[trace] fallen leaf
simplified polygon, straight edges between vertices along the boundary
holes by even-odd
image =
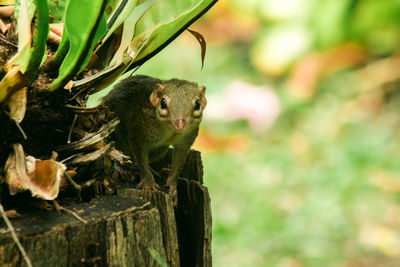
[[[74,83],[71,79],[64,87],[64,89],[65,89],[71,92],[72,86],[73,88]]]
[[[8,102],[8,106],[10,113],[10,118],[17,122],[17,123],[21,123],[24,117],[26,109],[27,97],[27,87],[23,87],[22,89],[13,94],[10,98]]]
[[[92,162],[100,158],[109,153],[111,148],[111,144],[108,144],[103,147],[100,148],[93,152],[86,154],[78,156],[70,163],[74,164],[86,164],[90,162]]]
[[[58,195],[61,180],[63,176],[66,169],[66,166],[63,164],[54,160],[44,160],[42,161],[37,159],[35,171],[29,174],[32,182],[32,186],[30,190],[33,196],[49,200],[55,199]]]
[[[9,186],[10,194],[13,195],[21,191],[30,190],[33,196],[36,197],[48,200],[53,200],[58,196],[60,184],[66,170],[66,166],[54,159],[44,160],[40,160],[30,156],[25,156],[23,150],[22,145],[18,144],[13,144],[14,152],[8,158],[5,166],[6,180]],[[53,158],[56,156],[53,153]]]
[[[119,164],[123,165],[127,164],[131,164],[132,162],[129,156],[127,156],[118,150],[114,148],[112,148],[108,155],[114,160],[118,162]]]
[[[20,71],[21,66],[11,66],[11,70],[10,68],[9,70],[10,66],[7,66],[6,68],[8,72],[7,73],[0,82],[0,104],[2,105],[6,104],[10,97],[23,88],[27,86],[27,81],[23,74]]]
[[[28,190],[28,186],[25,184],[24,179],[20,179],[21,173],[24,175],[22,172],[25,172],[25,176],[26,174],[25,165],[25,161],[22,166],[19,162],[18,167],[23,169],[21,170],[17,171],[17,154],[21,152],[17,149],[14,149],[15,152],[10,154],[10,155],[7,160],[5,165],[6,181],[9,186],[9,190],[11,195],[14,195],[19,192],[23,191]],[[18,160],[20,160],[20,156],[19,155]]]

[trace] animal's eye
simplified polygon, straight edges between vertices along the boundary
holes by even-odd
[[[200,102],[199,100],[198,100],[196,100],[194,106],[194,110],[200,110],[200,105],[201,107]]]
[[[165,98],[162,98],[161,103],[161,108],[163,109],[167,109],[167,102]]]

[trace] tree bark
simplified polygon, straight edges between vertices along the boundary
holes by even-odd
[[[211,219],[210,200],[207,189],[202,184],[202,167],[200,153],[192,151],[189,156],[184,169],[178,182],[178,205],[174,207],[171,196],[160,191],[151,192],[122,187],[117,190],[117,195],[107,196],[97,196],[88,202],[68,205],[63,206],[74,211],[88,222],[84,224],[66,214],[29,208],[18,211],[23,217],[12,221],[22,244],[31,259],[34,266],[157,266],[164,263],[170,266],[211,266]],[[0,224],[0,266],[25,266],[24,261],[5,224]]]

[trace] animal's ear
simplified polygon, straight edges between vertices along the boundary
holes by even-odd
[[[206,101],[205,94],[206,88],[205,86],[201,86],[199,87],[200,95],[200,100],[202,108],[203,110],[207,104],[207,99]]]
[[[161,94],[164,88],[162,84],[157,83],[154,90],[150,96],[150,100],[151,104],[155,107],[157,107],[158,103],[160,102]]]

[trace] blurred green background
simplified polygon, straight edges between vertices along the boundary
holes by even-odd
[[[160,53],[140,68],[137,72],[165,79],[176,77],[195,81],[207,87],[208,104],[202,128],[195,147],[203,152],[206,185],[211,194],[213,219],[213,266],[270,266],[289,267],[312,266],[400,266],[400,135],[398,130],[400,123],[400,0],[222,0],[190,28],[203,34],[207,42],[207,52],[204,69],[201,70],[200,47],[191,34],[186,32]]]

